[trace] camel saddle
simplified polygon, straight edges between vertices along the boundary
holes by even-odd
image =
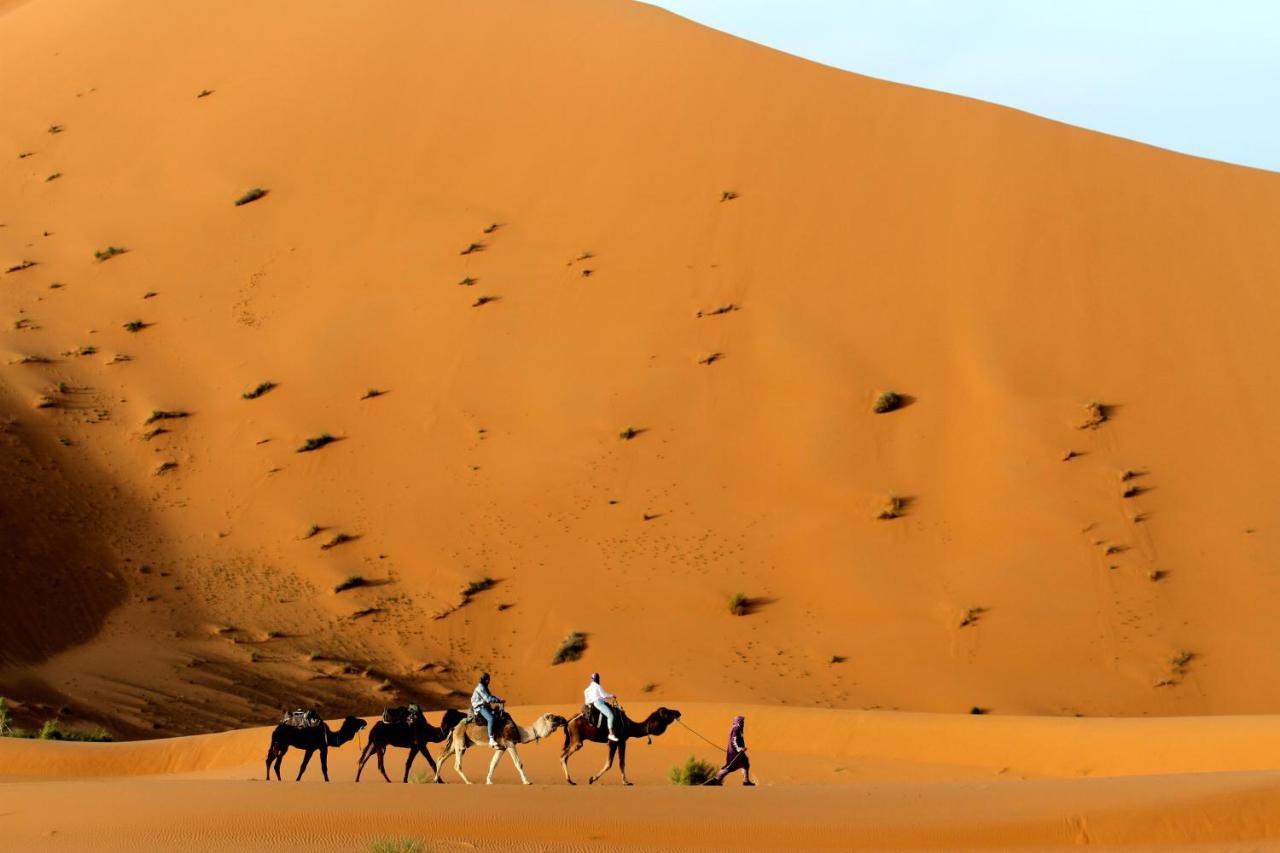
[[[422,715],[420,707],[416,704],[386,708],[382,712],[382,722],[389,724],[403,724],[414,725]]]
[[[607,722],[602,712],[593,705],[584,705],[582,709],[582,716],[592,727],[602,730],[607,727]],[[626,718],[621,708],[614,707],[615,721],[615,725],[620,729]]]
[[[281,721],[283,725],[299,728],[309,728],[321,725],[322,721],[318,714],[314,710],[299,709],[285,713]]]

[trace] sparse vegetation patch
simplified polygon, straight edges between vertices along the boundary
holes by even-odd
[[[276,387],[276,383],[269,381],[265,381],[260,383],[252,389],[242,393],[242,398],[248,400],[257,399],[270,391]]]
[[[321,550],[329,550],[351,541],[356,538],[348,534],[340,532],[334,536],[327,542],[321,545]]]
[[[94,256],[97,261],[102,262],[118,255],[126,253],[127,249],[115,246],[109,246],[104,249],[95,251]]]
[[[36,261],[24,260],[19,263],[9,267],[4,271],[7,273],[14,273],[28,269],[37,265]]]
[[[335,437],[327,433],[318,436],[307,438],[303,445],[298,448],[296,452],[301,453],[314,451],[324,447],[336,441]]]
[[[888,413],[896,410],[902,406],[903,402],[902,397],[897,393],[893,391],[884,391],[879,394],[873,404],[872,411],[878,414]]]
[[[582,657],[587,645],[587,636],[583,633],[573,630],[561,642],[553,657],[552,664],[557,665],[578,660]]]
[[[189,416],[188,412],[180,410],[154,410],[143,424],[149,425],[155,422],[163,420],[181,419]]]
[[[232,203],[236,206],[242,206],[260,199],[267,195],[268,191],[262,188],[256,187],[247,191]]]
[[[751,599],[742,593],[738,592],[731,596],[728,602],[728,610],[731,615],[738,616],[745,616],[750,612],[751,606]]]
[[[682,786],[702,786],[714,778],[716,774],[716,769],[713,765],[694,756],[690,756],[683,765],[677,765],[671,768],[668,775],[669,780],[672,784]]]
[[[1107,407],[1103,404],[1096,401],[1092,401],[1084,405],[1084,419],[1079,426],[1080,429],[1096,429],[1108,420],[1109,414]]]
[[[366,579],[359,575],[352,575],[341,582],[334,587],[334,593],[340,593],[349,590],[366,586],[368,583]]]
[[[884,499],[884,503],[875,516],[877,520],[890,520],[898,518],[905,512],[906,504],[906,500],[896,495],[889,495]]]

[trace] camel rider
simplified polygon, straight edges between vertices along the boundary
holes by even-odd
[[[616,699],[614,695],[606,693],[600,685],[600,674],[597,672],[592,674],[590,683],[584,691],[584,701],[587,706],[595,707],[604,716],[608,730],[608,740],[618,742],[615,732],[615,716],[614,709],[607,700]]]
[[[504,703],[503,699],[492,694],[488,688],[490,677],[489,673],[483,671],[471,696],[471,705],[473,713],[477,714],[486,721],[490,748],[498,748],[495,738],[495,731],[496,715],[489,703]]]

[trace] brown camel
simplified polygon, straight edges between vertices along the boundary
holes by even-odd
[[[356,778],[358,782],[366,762],[376,753],[378,769],[387,781],[391,781],[387,775],[384,764],[385,750],[390,746],[410,749],[404,770],[404,781],[408,782],[410,768],[417,754],[421,752],[428,762],[434,774],[438,768],[428,750],[428,744],[443,742],[458,722],[466,718],[465,713],[455,709],[450,709],[445,712],[439,727],[430,724],[423,713],[416,716],[412,725],[406,721],[396,723],[376,722],[370,731],[369,740],[360,757]],[[434,781],[443,784],[437,773]]]
[[[628,739],[662,735],[672,723],[682,716],[678,710],[659,707],[642,722],[638,723],[629,719],[620,707],[614,712],[622,716],[617,726],[618,741],[608,741],[608,728],[594,726],[581,714],[570,719],[565,727],[562,761],[566,780],[571,785],[577,784],[571,779],[568,762],[570,757],[588,741],[608,744],[608,761],[600,772],[588,778],[590,785],[602,777],[613,765],[616,752],[624,785],[633,785],[626,777],[626,745]]]
[[[495,769],[504,754],[509,751],[524,785],[531,784],[525,773],[516,745],[541,741],[566,724],[565,718],[554,714],[543,714],[528,728],[518,726],[499,705],[495,710],[502,715],[500,725],[496,727],[496,741],[498,745],[488,769],[486,784],[492,784],[492,777]],[[488,743],[487,727],[481,719],[478,723],[461,723],[454,727],[436,770],[436,780],[439,781],[440,769],[448,756],[453,754],[455,770],[466,784],[472,784],[462,771],[462,758],[468,748],[475,746],[487,747]]]
[[[325,782],[329,781],[327,770],[327,754],[329,747],[337,748],[354,738],[356,734],[367,725],[366,721],[352,717],[346,717],[338,731],[334,732],[323,722],[316,726],[298,727],[283,724],[277,725],[272,734],[270,747],[266,756],[266,780],[270,780],[274,762],[275,777],[280,780],[280,769],[282,758],[290,747],[302,749],[305,753],[295,781],[301,780],[314,751],[319,750],[322,771]]]

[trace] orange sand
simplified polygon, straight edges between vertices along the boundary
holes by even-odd
[[[266,724],[285,706],[316,705],[331,717],[406,700],[456,706],[480,667],[493,672],[496,692],[523,703],[572,703],[593,668],[633,707],[690,698],[724,705],[705,722],[717,740],[742,702],[773,709],[787,727],[816,713],[781,706],[996,714],[979,720],[838,714],[850,733],[876,722],[894,748],[884,755],[853,734],[890,846],[895,819],[1064,828],[1061,797],[1133,819],[1110,839],[1158,844],[1206,839],[1168,816],[1178,801],[1212,822],[1239,806],[1216,841],[1270,837],[1255,809],[1271,778],[1182,774],[1274,767],[1268,722],[1193,716],[1275,713],[1280,699],[1277,399],[1268,390],[1278,367],[1280,176],[1170,153],[994,106],[818,67],[625,0],[349,3],[0,0],[0,272],[0,304],[0,561],[0,687],[23,724],[104,725],[120,737],[187,734]],[[1116,783],[1032,782],[984,812],[981,775],[899,790],[918,770],[998,765],[1028,776],[1160,774]],[[0,756],[32,748],[73,777],[93,748],[0,743]],[[191,755],[184,740],[156,773],[240,766]],[[570,630],[589,635],[581,662],[552,667],[554,648]],[[791,741],[768,745],[822,778],[816,754]],[[909,395],[900,412],[871,414],[877,392]],[[136,795],[206,802],[149,781]],[[875,519],[889,494],[908,499],[901,518]],[[1107,422],[1080,430],[1090,400],[1107,406]],[[735,618],[725,604],[736,591],[753,598],[752,613]],[[865,811],[821,808],[826,821],[868,821]],[[787,793],[778,814],[809,808],[810,795]],[[497,584],[464,602],[459,589],[488,576]],[[312,453],[295,449],[324,432],[341,439]],[[636,793],[660,811],[677,792]],[[544,826],[579,837],[552,808]],[[231,203],[254,186],[269,194],[243,207]],[[1181,718],[1106,722],[1070,716]],[[147,425],[153,410],[188,413]],[[334,593],[353,574],[366,585]]]

